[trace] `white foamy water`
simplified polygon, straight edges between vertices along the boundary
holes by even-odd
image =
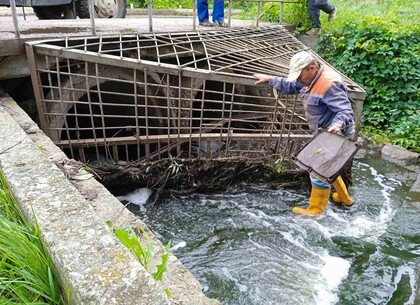
[[[171,247],[170,251],[173,251],[171,252],[175,251],[180,248],[184,248],[186,246],[186,242],[184,241],[182,241],[180,242],[172,247]]]
[[[147,201],[152,194],[152,190],[148,188],[139,188],[134,191],[125,195],[116,197],[118,200],[122,201],[126,201],[128,202],[139,206],[141,211],[144,212],[146,211],[145,205]]]
[[[402,186],[398,180],[388,178],[378,173],[374,168],[367,164],[359,163],[362,168],[368,170],[371,174],[370,183],[375,185],[368,185],[369,189],[373,192],[372,198],[368,198],[365,191],[362,198],[355,197],[355,205],[350,209],[356,209],[363,205],[363,209],[369,209],[371,204],[378,208],[378,211],[374,213],[367,213],[363,211],[363,213],[345,214],[340,212],[336,212],[330,209],[327,211],[327,215],[335,220],[335,224],[330,227],[332,235],[359,238],[363,239],[368,242],[375,242],[385,232],[395,213],[397,208],[396,204],[391,200],[391,196],[396,187]],[[382,197],[382,200],[378,201],[378,196]],[[338,231],[337,226],[340,228]],[[372,202],[373,198],[375,202]]]
[[[326,251],[320,256],[324,264],[320,271],[322,278],[318,283],[314,285],[314,294],[315,304],[320,305],[329,305],[335,304],[338,300],[337,292],[339,286],[343,280],[347,277],[350,266],[350,262],[344,259],[337,257],[330,256]]]
[[[394,288],[397,295],[408,281],[412,293],[406,297],[404,304],[414,304],[417,276],[414,266],[397,267],[399,271],[381,268],[387,261],[380,247],[375,248],[383,235],[389,234],[388,229],[400,205],[397,196],[401,182],[381,174],[369,165],[357,162],[355,185],[350,192],[355,201],[354,206],[347,208],[329,204],[325,213],[316,217],[302,217],[292,214],[291,207],[298,205],[303,206],[308,203],[308,194],[302,190],[269,190],[262,188],[235,189],[226,193],[197,195],[171,198],[169,204],[158,205],[159,210],[155,211],[156,218],[148,218],[150,225],[155,225],[157,229],[166,230],[165,238],[175,241],[176,254],[200,281],[207,291],[221,293],[220,301],[235,305],[312,305],[365,304],[357,301],[374,299],[383,301],[392,297]],[[363,261],[363,274],[355,277],[349,266],[360,266],[360,254],[367,245],[368,262]],[[382,279],[377,279],[378,270],[385,270]],[[350,245],[354,239],[356,249]],[[377,249],[373,255],[371,249]]]

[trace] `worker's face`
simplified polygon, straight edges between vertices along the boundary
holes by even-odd
[[[311,65],[307,67],[303,69],[302,69],[301,73],[297,79],[297,81],[298,81],[306,86],[309,86],[316,76],[318,71],[318,70],[315,65]]]

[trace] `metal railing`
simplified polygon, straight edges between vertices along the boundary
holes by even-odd
[[[259,26],[259,22],[261,13],[261,4],[267,2],[274,3],[278,3],[280,12],[279,15],[279,24],[283,24],[284,8],[284,4],[302,3],[302,0],[228,0],[228,15],[227,13],[228,27],[230,28],[232,23],[233,7],[233,1],[248,2],[254,2],[258,3],[258,8],[256,18],[256,26]],[[20,39],[20,33],[18,20],[17,15],[15,0],[10,0],[11,14],[13,21],[15,33],[16,38]],[[96,30],[95,19],[94,14],[90,13],[94,11],[93,4],[93,0],[88,0],[89,4],[90,20],[90,26],[92,35],[96,35]],[[148,0],[148,6],[149,32],[153,32],[153,0]],[[197,15],[196,2],[197,1],[193,0],[193,24],[192,26],[193,30],[196,30],[197,24]]]

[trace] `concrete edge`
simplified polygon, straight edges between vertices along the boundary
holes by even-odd
[[[77,172],[82,175],[87,173],[79,170],[78,164],[66,157],[11,98],[0,98],[0,166],[11,186],[12,190],[25,214],[29,219],[33,219],[33,212],[36,216],[41,228],[41,232],[64,286],[70,288],[71,304],[209,304],[220,304],[220,302],[208,298],[203,294],[201,285],[173,254],[170,255],[167,274],[162,283],[155,282],[134,257],[116,238],[104,222],[111,219],[117,226],[133,226],[147,228],[144,223],[130,212],[95,179],[81,180],[70,180],[66,178]],[[151,265],[156,265],[160,258],[158,254],[164,252],[164,246],[151,233],[156,251],[155,260]],[[173,294],[170,300],[163,293],[165,287]]]
[[[193,16],[193,9],[174,8],[172,9],[152,9],[152,15],[163,16]],[[133,8],[127,7],[127,16],[140,15],[148,15],[148,8]],[[26,16],[35,15],[31,7],[25,7],[23,12],[21,7],[17,7],[16,10],[18,16],[22,16],[25,14]],[[11,11],[10,7],[2,6],[4,7],[0,7],[0,16],[7,16],[11,15]],[[236,9],[232,9],[232,15],[241,14],[244,10]],[[225,17],[228,13],[228,9],[225,9]],[[209,9],[209,14],[211,15],[213,9]]]

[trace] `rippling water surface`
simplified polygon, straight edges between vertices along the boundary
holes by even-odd
[[[302,304],[347,304],[351,305],[382,304],[420,304],[419,281],[420,259],[420,204],[406,199],[413,175],[404,175],[403,169],[375,158],[368,158],[355,161],[353,168],[354,184],[351,192],[356,204],[350,208],[339,207],[329,204],[324,215],[313,218],[298,217],[292,214],[291,207],[298,205],[306,206],[309,194],[302,190],[285,189],[272,190],[259,186],[240,186],[219,194],[197,194],[185,196],[172,195],[156,203],[152,211],[148,211],[149,206],[131,207],[165,244],[172,239],[173,252],[203,285],[206,295],[229,305]]]

